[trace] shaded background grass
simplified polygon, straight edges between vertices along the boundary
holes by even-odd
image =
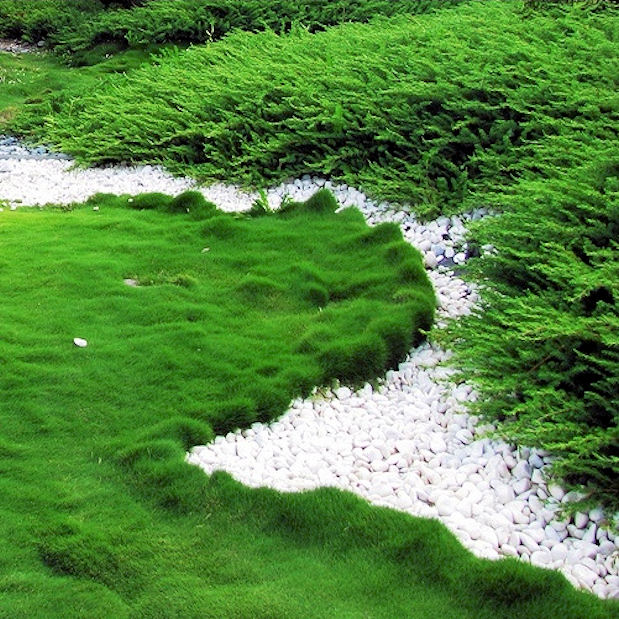
[[[284,34],[296,25],[313,32],[344,22],[366,22],[375,16],[424,13],[457,4],[463,0],[337,0],[327,3],[314,0],[295,2],[288,0],[245,0],[241,2],[233,0],[164,0],[113,2],[101,2],[97,0],[0,0],[0,36],[21,38],[34,42],[44,39],[49,46],[73,53],[90,49],[102,42],[113,42],[120,47],[143,47],[158,43],[203,43],[218,40],[230,32],[237,29],[254,32],[270,29]]]

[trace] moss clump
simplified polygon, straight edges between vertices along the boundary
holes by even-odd
[[[196,191],[186,191],[175,197],[166,207],[169,212],[175,213],[188,214],[195,219],[204,219],[208,218],[216,213],[217,209],[216,205],[207,201],[201,193]]]
[[[154,192],[148,192],[132,196],[127,198],[127,205],[131,208],[137,210],[167,210],[171,204],[173,200],[171,197],[165,194]]]

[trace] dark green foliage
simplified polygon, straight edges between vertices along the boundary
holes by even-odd
[[[313,0],[243,0],[152,0],[146,3],[85,0],[0,0],[0,36],[22,37],[27,40],[49,39],[49,44],[61,50],[82,53],[103,43],[113,42],[121,47],[147,47],[153,44],[171,43],[202,43],[216,41],[233,30],[260,31],[268,29],[283,33],[298,25],[312,33],[343,22],[366,22],[375,17],[428,12],[458,4],[461,0],[336,0],[329,2],[317,2]],[[102,5],[126,6],[144,4],[127,10],[102,10]]]
[[[20,38],[32,42],[38,42],[66,29],[71,31],[79,25],[92,18],[102,7],[101,3],[96,0],[0,0],[0,37]]]
[[[219,43],[163,55],[159,62],[114,79],[81,96],[54,102],[57,109],[53,124],[41,124],[40,115],[50,112],[46,104],[39,104],[14,124],[17,129],[30,132],[89,163],[124,161],[163,162],[175,170],[196,175],[202,179],[235,181],[248,186],[262,186],[308,172],[322,173],[364,188],[381,197],[410,202],[417,212],[426,215],[463,208],[472,190],[487,192],[520,176],[524,161],[535,158],[538,142],[560,134],[565,125],[611,135],[605,112],[613,107],[616,71],[613,18],[590,13],[586,20],[569,12],[554,20],[535,15],[525,20],[517,11],[518,4],[491,1],[466,4],[436,14],[378,20],[369,25],[347,24],[313,35],[296,31],[283,38],[271,32],[259,34],[235,33]]]
[[[592,502],[603,501],[611,513],[619,508],[619,411],[619,392],[616,381],[619,371],[619,244],[619,160],[603,141],[589,138],[578,156],[584,163],[565,169],[547,164],[497,199],[509,210],[498,217],[489,219],[475,229],[477,243],[492,243],[499,253],[482,257],[476,268],[479,278],[493,283],[485,294],[485,312],[466,319],[455,331],[462,344],[457,360],[479,383],[483,396],[477,408],[489,419],[500,422],[499,433],[513,441],[550,450],[557,458],[554,467],[555,473],[584,490]],[[540,150],[540,161],[557,159],[557,152],[567,153],[576,143],[566,140]]]
[[[551,11],[563,10],[574,7],[583,11],[596,11],[618,9],[615,0],[523,0],[526,8],[538,11]]]

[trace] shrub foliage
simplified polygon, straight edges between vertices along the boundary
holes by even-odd
[[[237,33],[216,44],[163,54],[157,64],[111,79],[76,98],[56,100],[37,108],[19,124],[22,131],[30,130],[87,163],[122,161],[162,162],[178,171],[189,172],[204,180],[226,180],[256,186],[312,171],[362,186],[380,197],[410,202],[419,214],[460,209],[472,190],[484,191],[509,182],[520,173],[523,159],[534,157],[538,141],[561,132],[566,124],[609,134],[606,112],[613,107],[615,68],[612,20],[532,17],[525,22],[510,3],[491,2],[466,5],[436,15],[387,19],[367,25],[347,24],[313,35],[302,31],[283,37],[271,32],[257,34]],[[49,121],[41,126],[40,115],[50,113]]]
[[[462,341],[456,360],[468,376],[474,376],[482,391],[477,411],[498,425],[499,434],[514,442],[550,450],[556,457],[553,472],[584,492],[589,502],[604,502],[611,513],[619,509],[619,391],[616,384],[619,373],[619,158],[606,144],[581,145],[584,162],[569,169],[547,168],[520,181],[510,193],[499,196],[506,212],[481,223],[474,232],[479,244],[492,244],[497,252],[480,257],[475,268],[484,286],[484,308],[454,327],[451,335]],[[560,150],[574,145],[554,141],[553,148]]]
[[[88,49],[100,43],[114,41],[124,46],[145,47],[155,43],[202,43],[217,40],[233,30],[238,29],[254,32],[269,29],[279,32],[288,32],[295,24],[312,31],[323,30],[329,26],[345,22],[366,22],[378,15],[388,16],[429,12],[435,9],[457,4],[463,0],[345,0],[326,2],[311,0],[243,0],[153,0],[149,2],[96,0],[0,0],[0,36],[22,37],[28,40],[48,39],[49,45],[71,52]]]

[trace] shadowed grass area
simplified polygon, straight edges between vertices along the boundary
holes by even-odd
[[[606,618],[615,607],[573,589],[559,574],[533,569],[513,561],[487,562],[473,558],[440,524],[372,507],[353,496],[329,489],[295,495],[243,488],[224,474],[207,475],[184,462],[184,449],[213,438],[213,428],[222,431],[280,414],[291,398],[337,376],[353,381],[371,377],[395,361],[432,321],[434,298],[418,255],[391,225],[369,229],[355,209],[333,214],[334,198],[324,192],[275,216],[243,217],[222,214],[194,193],[175,198],[147,195],[132,200],[103,195],[76,209],[0,213],[0,289],[3,323],[0,351],[2,402],[0,409],[0,617],[424,617],[483,618],[533,616]],[[87,349],[73,346],[75,336],[88,339]],[[127,286],[123,279],[135,279],[137,287]]]
[[[155,49],[150,47],[139,50],[118,51],[115,45],[102,44],[81,54],[77,54],[71,57],[72,68],[61,58],[45,53],[12,54],[0,52],[0,133],[24,105],[37,105],[44,101],[54,106],[57,98],[73,97],[77,91],[101,86],[109,76],[115,73],[127,73],[151,61],[151,53]]]

